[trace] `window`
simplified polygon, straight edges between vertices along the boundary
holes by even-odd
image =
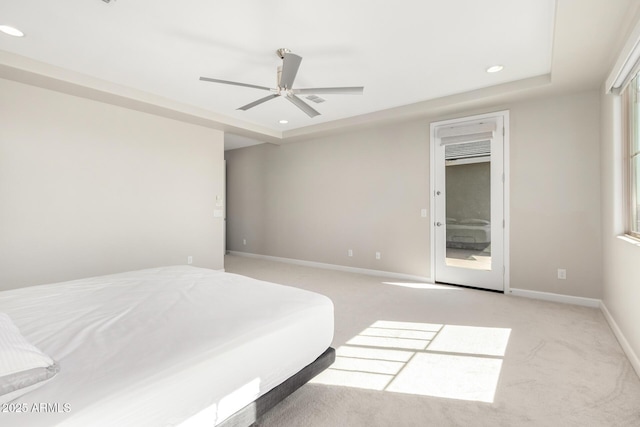
[[[626,114],[627,120],[626,132],[627,136],[625,146],[625,154],[624,159],[626,168],[626,188],[625,195],[628,221],[627,224],[627,233],[637,238],[640,238],[640,104],[640,74],[637,74],[631,81],[624,93],[627,110]]]

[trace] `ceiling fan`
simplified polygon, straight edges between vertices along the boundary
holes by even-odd
[[[305,113],[312,118],[321,114],[296,95],[301,94],[317,95],[320,94],[362,94],[365,87],[334,87],[293,89],[292,87],[302,60],[300,56],[293,54],[289,49],[281,48],[276,51],[277,55],[283,60],[282,66],[278,66],[277,75],[277,87],[273,88],[205,77],[200,77],[200,81],[205,81],[254,88],[268,91],[272,93],[265,97],[238,108],[238,110],[245,111],[263,103],[281,96],[291,102]]]

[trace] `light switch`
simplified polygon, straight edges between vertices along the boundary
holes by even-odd
[[[217,209],[215,210],[214,211],[214,217],[223,217],[223,210]]]

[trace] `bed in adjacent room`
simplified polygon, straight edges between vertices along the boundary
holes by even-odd
[[[30,391],[2,404],[0,424],[39,426],[94,426],[249,425],[271,406],[333,362],[334,353],[330,346],[333,336],[333,305],[327,297],[304,290],[256,280],[237,275],[188,266],[174,266],[98,277],[0,292],[0,312],[6,314],[27,341],[52,359],[56,367],[48,367],[50,375],[30,387]]]
[[[446,227],[446,247],[451,248],[475,250],[483,250],[489,246],[491,242],[491,225],[490,221],[482,219],[464,219],[460,220],[453,218],[447,218]]]

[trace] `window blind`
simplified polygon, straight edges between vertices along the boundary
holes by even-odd
[[[620,94],[640,70],[640,22],[638,22],[634,28],[630,36],[622,50],[614,67],[607,79],[606,84],[606,90],[611,93]]]
[[[483,157],[490,156],[491,153],[490,140],[486,139],[485,140],[456,144],[450,144],[445,146],[445,161]]]
[[[491,139],[496,129],[496,123],[490,121],[464,125],[439,127],[437,130],[437,137],[441,139],[441,144],[446,145],[450,143],[468,142],[476,140],[487,139]]]
[[[490,156],[491,152],[491,141],[496,130],[496,123],[492,121],[452,126],[437,127],[436,134],[440,141],[440,145],[445,147],[445,160],[449,161],[453,160],[477,158]]]

